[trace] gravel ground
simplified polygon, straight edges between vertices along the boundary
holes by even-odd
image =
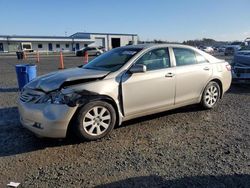
[[[202,110],[196,105],[141,118],[124,123],[121,127],[117,128],[106,138],[92,142],[80,142],[72,136],[64,140],[52,139],[43,139],[37,138],[31,133],[21,127],[18,119],[17,104],[18,94],[14,66],[18,61],[13,57],[0,57],[0,182],[0,187],[5,187],[11,181],[20,182],[22,187],[153,187],[250,187],[250,85],[234,85],[215,109],[208,111]],[[58,69],[59,57],[42,57],[38,67],[39,75]],[[80,65],[83,61],[81,57],[66,56],[64,66],[69,67]]]

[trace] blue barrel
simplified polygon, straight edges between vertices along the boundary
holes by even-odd
[[[36,78],[37,72],[36,68],[37,66],[33,64],[18,64],[20,65],[16,65],[16,70],[17,78],[19,89],[20,90],[29,82],[33,79]]]

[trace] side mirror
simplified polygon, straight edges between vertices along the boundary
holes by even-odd
[[[130,69],[129,71],[132,73],[143,73],[147,71],[147,67],[145,65],[141,64],[134,64]]]

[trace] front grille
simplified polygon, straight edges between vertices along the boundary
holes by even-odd
[[[45,95],[41,92],[33,90],[28,90],[30,91],[24,91],[21,93],[20,100],[25,103],[31,102],[35,102],[39,99],[40,99],[42,95]]]
[[[246,69],[236,68],[234,70],[235,73],[250,73],[250,69]]]
[[[26,94],[21,94],[20,99],[22,102],[27,102],[31,100],[30,96]]]

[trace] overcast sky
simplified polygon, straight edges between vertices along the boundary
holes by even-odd
[[[250,0],[76,0],[72,1],[60,0],[43,0],[39,1],[33,0],[0,0],[0,35],[10,35],[14,34],[23,35],[70,35],[76,32],[100,32],[123,33],[137,33],[142,40],[151,40],[156,39],[172,41],[181,41],[191,39],[212,38],[219,40],[242,40],[248,36],[250,38]]]

